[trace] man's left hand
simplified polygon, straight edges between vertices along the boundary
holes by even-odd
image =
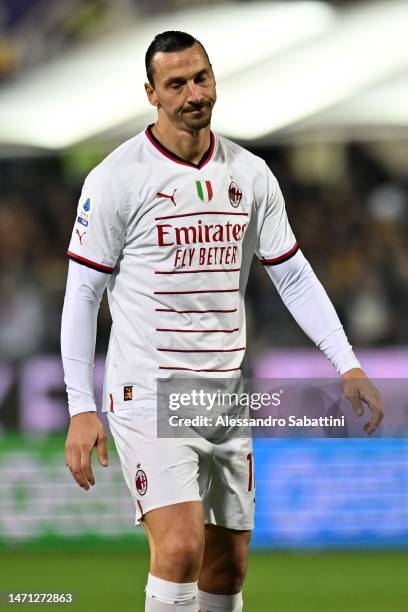
[[[357,416],[362,416],[364,413],[363,403],[367,404],[372,413],[371,420],[364,425],[364,429],[369,436],[378,428],[384,416],[384,409],[380,393],[367,377],[363,370],[359,368],[353,368],[343,374],[343,387],[344,393],[351,403],[354,411]]]

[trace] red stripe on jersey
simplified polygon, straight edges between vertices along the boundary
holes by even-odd
[[[286,253],[278,257],[270,259],[262,258],[261,259],[262,264],[267,265],[276,265],[284,262],[291,258],[298,251],[299,247],[298,243],[296,242],[294,246]]]
[[[155,274],[178,274],[199,273],[206,273],[227,272],[235,272],[240,271],[240,268],[232,268],[228,269],[218,269],[196,270],[189,270],[161,271],[155,271]]]
[[[113,269],[115,268],[102,265],[87,259],[69,251],[67,251],[67,255],[72,259],[78,263],[82,264],[95,269],[99,271],[102,271],[107,273],[111,273],[115,270]]]
[[[154,294],[161,295],[171,295],[186,294],[207,293],[214,293],[233,292],[237,292],[240,290],[238,289],[216,289],[212,290],[208,290],[186,291],[155,291]]]
[[[210,329],[212,330],[195,330],[177,329],[173,329],[157,328],[156,331],[163,332],[170,332],[191,333],[231,333],[239,331],[239,328],[232,329],[226,330],[227,329],[216,330]]]
[[[179,214],[164,216],[156,217],[154,221],[171,219],[175,218],[192,216],[211,215],[229,215],[248,216],[248,213],[243,212],[215,211],[205,211],[203,212],[195,212]]]
[[[110,412],[114,412],[113,402],[113,398],[112,394],[109,394],[110,402],[109,410]]]
[[[164,308],[156,308],[155,311],[162,312],[170,312],[182,314],[187,313],[232,313],[237,312],[237,309],[218,309],[196,310],[180,310],[182,311],[172,309]]]
[[[181,370],[185,371],[202,372],[225,372],[236,371],[241,370],[241,367],[236,368],[224,369],[196,369],[178,366],[159,366],[159,369],[166,370]]]
[[[213,192],[211,182],[207,180],[208,181],[205,181],[207,189],[208,195],[209,200],[211,200],[212,196],[213,196]]]
[[[137,504],[138,504],[139,508],[140,511],[142,516],[141,517],[142,519],[144,514],[140,501],[138,500],[136,500]]]
[[[245,351],[245,347],[236,348],[230,349],[183,349],[161,348],[157,348],[156,346],[156,350],[163,352],[170,352],[193,353],[203,353],[234,352]]]

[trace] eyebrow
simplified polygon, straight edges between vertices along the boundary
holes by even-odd
[[[186,79],[187,78],[179,76],[181,77],[169,77],[164,83],[165,86],[172,85],[170,84],[177,83],[182,83],[186,81]],[[195,79],[198,77],[203,75],[208,72],[208,68],[203,68],[197,73],[192,77]]]

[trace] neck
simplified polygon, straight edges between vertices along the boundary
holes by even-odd
[[[165,117],[160,117],[152,128],[154,136],[168,149],[183,159],[192,163],[198,164],[210,145],[210,126],[194,131],[190,131],[184,130],[172,124]]]

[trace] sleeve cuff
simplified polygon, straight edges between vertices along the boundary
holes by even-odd
[[[361,365],[359,361],[355,355],[353,351],[351,351],[349,355],[339,364],[339,371],[340,375],[342,375],[348,371],[355,368],[361,368]]]
[[[70,407],[69,410],[70,417],[72,417],[78,414],[84,413],[87,412],[97,412],[97,409],[95,405],[83,405],[85,406],[80,406]]]

